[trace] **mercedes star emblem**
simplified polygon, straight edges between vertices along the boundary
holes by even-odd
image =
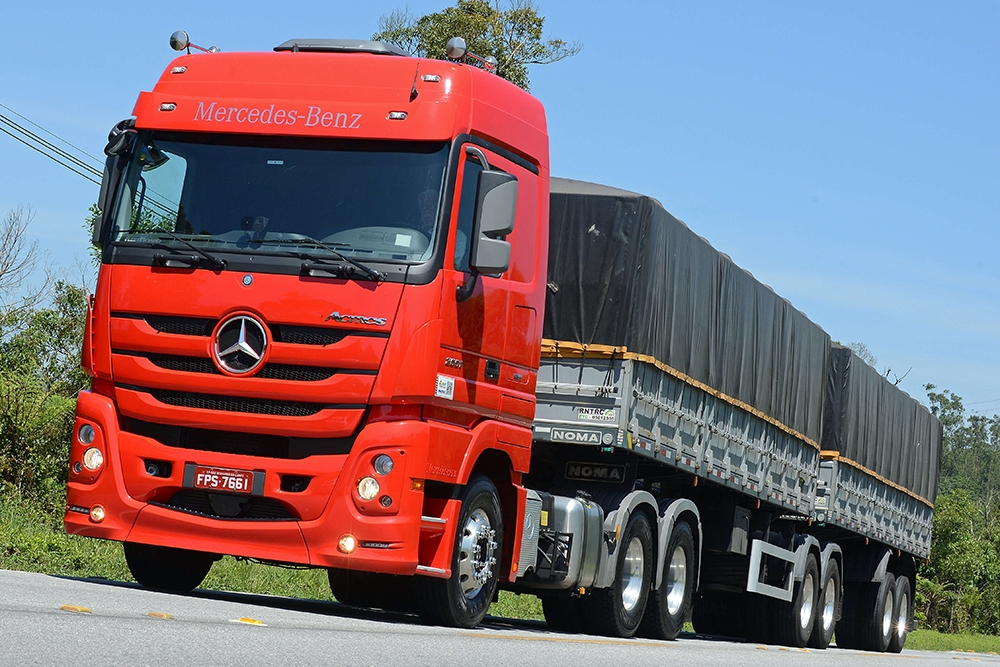
[[[253,371],[262,361],[267,344],[267,337],[264,326],[255,318],[245,315],[239,315],[231,318],[223,323],[216,333],[214,351],[218,365],[226,371],[237,374],[244,374]]]

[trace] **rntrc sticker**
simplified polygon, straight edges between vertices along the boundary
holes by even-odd
[[[436,380],[435,396],[449,400],[453,400],[455,384],[455,379],[451,377],[438,374]]]
[[[613,408],[601,408],[577,407],[577,420],[609,423],[613,423],[617,422],[617,411]]]
[[[584,462],[568,462],[565,471],[565,479],[570,480],[591,481],[615,483],[619,483],[625,478],[626,470],[626,466],[622,465],[615,465],[599,464]]]

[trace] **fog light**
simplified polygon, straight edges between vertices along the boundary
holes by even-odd
[[[101,505],[94,505],[90,510],[89,514],[90,518],[93,522],[98,523],[102,522],[106,518],[106,513],[105,508]]]
[[[83,465],[89,470],[93,471],[99,469],[103,464],[103,454],[97,447],[91,447],[84,452],[83,459]]]
[[[78,431],[78,438],[81,443],[85,445],[89,445],[94,441],[95,435],[95,429],[89,424],[83,424]]]
[[[379,499],[380,503],[382,506],[387,508],[392,504],[392,500],[389,496],[385,495]]]
[[[73,463],[73,469],[74,473],[79,474],[82,472],[82,464],[78,461]]]
[[[358,545],[357,539],[352,534],[346,534],[340,538],[338,545],[338,550],[346,554],[350,554],[354,552]]]
[[[357,487],[360,497],[364,500],[369,501],[373,499],[378,495],[380,488],[379,483],[372,477],[368,476],[361,479],[358,483]]]
[[[373,462],[373,466],[377,474],[384,476],[389,474],[393,469],[394,463],[391,457],[385,454],[381,454],[375,458]]]

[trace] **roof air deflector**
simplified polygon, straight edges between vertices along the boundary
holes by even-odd
[[[405,51],[393,45],[382,42],[374,41],[339,39],[291,39],[274,48],[274,51],[346,53],[368,53],[384,55],[409,56]]]

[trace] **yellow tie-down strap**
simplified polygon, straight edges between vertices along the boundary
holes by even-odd
[[[835,461],[846,464],[859,470],[875,478],[885,484],[925,504],[933,510],[934,504],[923,497],[908,489],[891,481],[857,462],[841,455],[838,451],[832,450],[821,450],[821,459],[825,461]]]
[[[631,352],[625,346],[591,345],[547,339],[543,339],[541,345],[541,356],[548,358],[619,358],[652,364],[662,371],[723,401],[740,408],[765,421],[819,451],[821,446],[815,441],[780,421],[746,403],[713,388],[660,361],[653,356]]]

